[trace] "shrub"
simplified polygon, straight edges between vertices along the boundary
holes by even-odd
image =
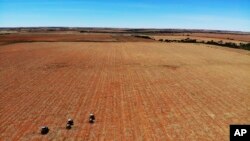
[[[165,42],[171,42],[171,40],[166,39]]]
[[[227,42],[223,45],[233,48],[239,48],[239,46],[235,43],[229,42]]]
[[[134,35],[134,37],[142,38],[147,39],[153,39],[151,37],[143,35]]]
[[[198,41],[195,39],[185,38],[187,39],[181,40],[181,42],[192,43],[196,43]]]
[[[223,41],[221,40],[217,42],[219,43],[217,44],[223,44]]]
[[[241,43],[240,46],[241,50],[242,49],[250,50],[250,43],[245,44]]]

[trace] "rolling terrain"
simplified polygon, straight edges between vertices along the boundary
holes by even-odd
[[[209,140],[229,140],[229,124],[250,124],[250,60],[249,51],[242,50],[241,52],[216,48],[211,45],[176,43],[145,42],[141,40],[137,42],[62,42],[60,38],[52,42],[29,42],[0,45],[0,122],[0,140],[116,140],[184,140]],[[74,118],[75,126],[70,130],[65,129],[67,118]],[[39,130],[42,125],[46,125],[51,129],[48,135],[40,135]],[[88,116],[92,111],[96,116],[96,124],[88,124]],[[111,36],[100,36],[100,39],[107,39]]]

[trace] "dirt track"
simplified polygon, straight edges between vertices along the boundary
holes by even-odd
[[[206,45],[173,43],[168,44],[160,43],[67,43],[60,42],[56,43],[38,43],[23,43],[1,46],[0,51],[0,140],[29,140],[52,139],[63,140],[67,139],[92,140],[182,140],[229,140],[229,124],[239,124],[250,123],[250,55],[242,54],[233,51],[207,47]],[[75,125],[72,130],[65,130],[66,119],[72,117],[75,121]],[[44,136],[39,134],[39,128],[43,125],[48,125],[51,130],[49,134]],[[92,111],[96,116],[97,122],[91,126],[88,122],[88,115]]]

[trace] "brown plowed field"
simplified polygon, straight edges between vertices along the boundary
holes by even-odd
[[[2,44],[6,44],[22,42],[122,42],[126,41],[131,42],[152,42],[153,40],[146,39],[134,37],[128,34],[111,34],[105,33],[107,34],[97,33],[70,33],[66,34],[60,33],[18,33],[16,34],[5,34],[1,35],[0,33],[0,45]]]
[[[142,42],[101,43],[61,42],[37,42],[35,43],[19,43],[0,46],[0,140],[78,140],[125,140],[129,141],[136,140],[169,140],[176,141],[181,140],[186,141],[190,140],[205,141],[216,140],[220,141],[229,140],[229,124],[250,124],[250,55],[217,48],[212,48],[206,45],[195,44]],[[40,135],[39,130],[42,125],[48,125],[50,129],[49,135]],[[65,129],[67,118],[74,118],[75,126],[70,130]],[[96,123],[91,126],[88,122],[88,116],[91,111],[96,114]]]
[[[48,33],[27,33],[23,34],[19,33],[21,34],[14,34],[0,35],[0,42],[35,42],[39,41],[50,42],[55,42],[62,41],[66,42],[73,41],[116,41],[114,40],[113,40],[111,34],[64,34],[54,33],[56,34]]]

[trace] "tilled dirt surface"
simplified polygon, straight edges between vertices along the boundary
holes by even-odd
[[[115,41],[110,34],[62,34],[54,33],[56,34],[48,33],[27,33],[23,34],[19,33],[21,34],[14,34],[0,35],[0,42],[31,42],[44,41],[56,42],[63,41],[67,42],[72,41],[93,41]]]
[[[38,42],[36,43],[19,43],[0,46],[0,140],[108,140],[170,140],[174,141],[181,140],[185,141],[192,140],[218,140],[222,141],[229,140],[229,124],[250,124],[250,55],[211,47],[206,45],[194,44],[170,43],[169,44],[152,42],[109,43],[53,42]],[[71,130],[65,130],[67,118],[73,118],[75,123]],[[46,125],[51,129],[47,135],[40,135],[39,130],[42,125]],[[92,111],[96,117],[96,123],[88,124],[88,116]]]
[[[0,45],[7,44],[15,43],[32,42],[126,42],[151,42],[154,40],[140,38],[127,34],[113,34],[105,33],[107,34],[97,33],[63,33],[65,34],[61,33],[17,33],[13,34],[5,34],[1,35],[0,33]]]

